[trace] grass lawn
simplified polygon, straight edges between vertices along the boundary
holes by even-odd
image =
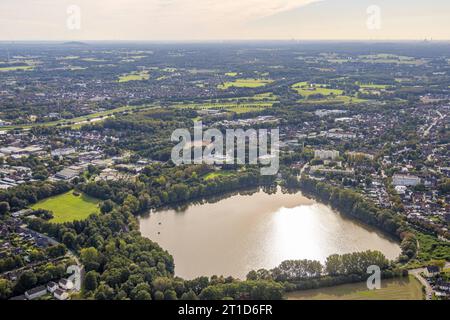
[[[235,175],[235,173],[230,171],[215,171],[217,172],[212,172],[207,174],[204,176],[204,180],[212,180],[220,177],[231,176]]]
[[[234,81],[230,82],[226,82],[223,84],[218,86],[219,89],[225,90],[231,87],[244,88],[255,88],[262,87],[273,82],[273,80],[263,79],[252,79],[248,78],[250,79],[237,79]]]
[[[301,82],[293,85],[292,88],[299,94],[303,96],[304,97],[308,97],[312,95],[320,94],[325,96],[334,95],[334,96],[338,96],[343,94],[343,90],[338,89],[334,89],[324,88],[324,85],[316,84],[309,84],[305,82]]]
[[[147,71],[143,71],[141,72],[132,72],[134,73],[127,74],[120,76],[118,82],[121,83],[132,81],[137,81],[148,80],[150,77],[149,73]]]
[[[423,298],[422,286],[412,275],[408,278],[403,278],[382,280],[382,288],[379,290],[368,290],[365,281],[364,283],[346,284],[332,287],[292,292],[285,295],[288,300],[422,300]]]
[[[67,193],[45,199],[32,206],[32,209],[42,209],[54,212],[53,213],[54,217],[50,222],[57,223],[62,223],[85,219],[91,214],[99,212],[99,206],[100,200],[88,196],[82,193],[80,196],[75,196],[72,191],[67,192]]]

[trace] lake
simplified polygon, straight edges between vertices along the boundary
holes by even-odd
[[[291,194],[283,193],[278,189],[270,195],[261,190],[251,193],[236,194],[211,203],[191,204],[182,208],[157,211],[140,218],[140,228],[142,235],[158,243],[174,257],[176,275],[188,279],[203,275],[220,275],[237,277],[243,279],[250,270],[262,268],[271,269],[283,261],[290,259],[312,259],[324,262],[327,256],[336,253],[341,254],[369,250],[380,250],[391,260],[399,256],[401,250],[397,242],[372,228],[343,216],[324,205],[299,193]]]

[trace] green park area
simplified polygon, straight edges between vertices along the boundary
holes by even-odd
[[[293,85],[292,84],[292,89],[298,93],[302,98],[297,102],[304,104],[338,104],[336,103],[345,104],[353,104],[366,101],[353,96],[345,95],[343,90],[339,89],[330,88],[323,84],[317,84],[306,82],[299,82]]]
[[[148,71],[139,71],[141,72],[136,71],[131,73],[119,76],[118,82],[121,83],[133,81],[139,81],[148,80],[150,77]]]
[[[321,84],[311,84],[307,82],[301,82],[294,84],[292,87],[297,93],[304,97],[307,97],[315,95],[332,96],[339,96],[343,94],[343,91],[339,89],[334,89],[326,88],[326,86]]]
[[[238,88],[255,88],[262,87],[273,82],[273,80],[265,79],[260,79],[247,78],[243,79],[237,79],[234,81],[226,82],[221,85],[218,86],[219,89],[225,90],[233,87]]]
[[[49,222],[57,223],[61,223],[84,220],[90,215],[99,212],[99,206],[100,200],[83,194],[76,195],[73,191],[69,191],[69,192],[56,196],[45,199],[32,206],[34,210],[40,209],[50,211],[53,213],[53,217]]]
[[[390,279],[382,280],[381,284],[382,288],[378,290],[369,290],[365,282],[361,283],[347,284],[324,288],[292,292],[287,294],[286,297],[289,300],[422,300],[423,298],[422,285],[412,275],[408,278]]]

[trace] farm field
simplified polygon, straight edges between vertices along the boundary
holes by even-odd
[[[218,86],[218,88],[224,90],[228,89],[232,87],[241,88],[255,88],[262,87],[273,82],[273,80],[263,79],[237,79],[234,81],[230,82],[226,82],[223,84]]]
[[[54,217],[49,221],[55,223],[63,223],[86,219],[91,214],[99,212],[99,206],[100,200],[88,196],[84,194],[77,196],[73,194],[72,190],[67,193],[49,198],[41,201],[32,206],[32,209],[40,209],[52,211]]]
[[[289,300],[423,300],[422,286],[412,275],[408,278],[382,280],[382,288],[379,290],[368,290],[365,282],[352,284],[347,284],[326,288],[292,292],[287,294],[286,297]]]

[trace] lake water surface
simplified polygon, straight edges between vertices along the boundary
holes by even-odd
[[[388,258],[393,259],[399,255],[401,250],[396,242],[377,231],[345,217],[326,206],[304,196],[300,193],[292,194],[284,194],[279,190],[272,195],[261,191],[251,194],[237,194],[213,203],[193,204],[182,209],[154,212],[140,219],[140,228],[143,235],[158,243],[173,255],[175,262],[175,274],[188,280],[203,275],[221,275],[238,277],[243,279],[250,270],[262,268],[270,269],[287,259],[314,259],[324,262],[327,256],[336,253],[341,254],[371,249],[383,252]]]

